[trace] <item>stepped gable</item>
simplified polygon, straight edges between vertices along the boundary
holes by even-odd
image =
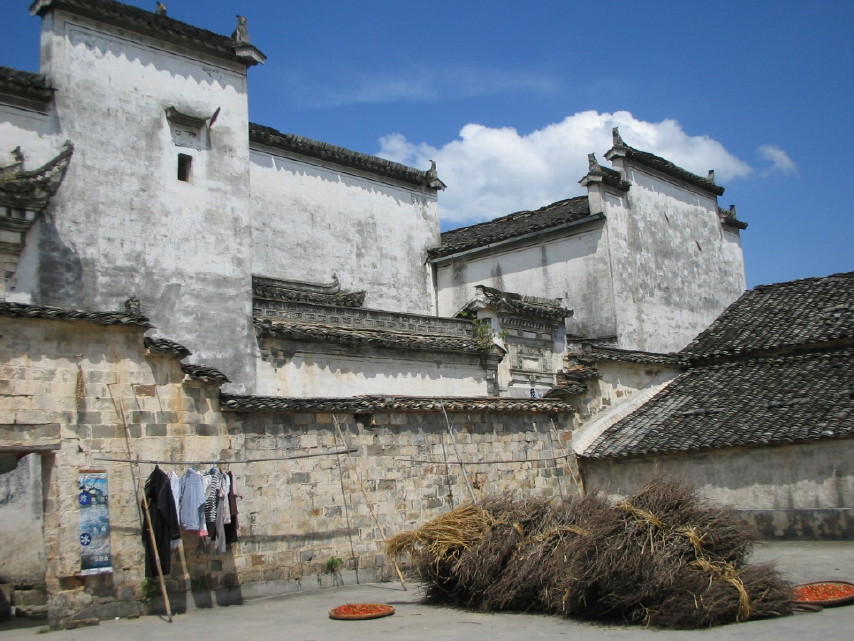
[[[445,185],[437,176],[434,163],[430,170],[424,171],[412,168],[392,161],[350,150],[345,148],[293,134],[282,133],[272,128],[253,123],[249,123],[249,137],[250,143],[267,146],[278,150],[315,158],[343,166],[398,180],[415,185],[437,190],[445,189]]]
[[[550,204],[536,210],[516,212],[493,220],[441,233],[441,245],[428,251],[429,258],[436,258],[514,238],[530,233],[547,230],[551,228],[581,222],[591,216],[587,196],[579,196]]]
[[[87,17],[143,35],[169,40],[198,51],[219,56],[248,65],[253,65],[266,60],[265,56],[250,44],[194,26],[164,15],[160,15],[112,0],[37,0],[30,6],[30,12],[35,15],[42,15],[52,10],[66,10],[78,15]]]
[[[774,445],[839,437],[854,436],[854,415],[851,398],[851,382],[854,378],[854,347],[843,350],[741,360],[691,370],[683,374],[655,397],[632,414],[604,431],[580,456],[598,459],[685,452],[741,446]]]
[[[694,186],[699,187],[715,195],[719,196],[723,194],[726,189],[714,183],[712,171],[709,178],[704,178],[686,170],[663,158],[634,148],[627,145],[620,136],[618,128],[614,127],[613,132],[613,146],[604,156],[609,160],[618,157],[624,157],[638,164],[642,165],[683,181]]]
[[[684,357],[697,361],[762,351],[771,351],[798,348],[833,341],[854,339],[854,271],[822,277],[810,278],[756,287],[746,292],[728,308],[704,331],[680,352]]]
[[[171,356],[179,360],[193,354],[190,350],[177,342],[162,338],[144,337],[143,341],[144,347],[154,354],[167,355]]]

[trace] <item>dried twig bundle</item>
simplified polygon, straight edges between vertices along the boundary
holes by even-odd
[[[429,600],[482,610],[528,610],[679,628],[695,628],[790,613],[792,588],[769,566],[746,566],[745,561],[758,534],[737,518],[734,511],[708,504],[693,491],[670,480],[658,478],[630,498],[613,505],[595,495],[552,502],[544,499],[504,495],[488,497],[480,506],[466,505],[415,530],[392,538],[387,549],[392,557],[409,551],[423,578]]]

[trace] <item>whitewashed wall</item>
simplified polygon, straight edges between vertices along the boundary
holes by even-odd
[[[609,250],[613,261],[612,267],[618,334],[618,348],[654,352],[678,351],[686,345],[745,290],[743,258],[738,234],[725,231],[719,221],[717,199],[706,191],[688,186],[615,158],[614,167],[625,171],[632,188],[622,198],[609,195],[603,200],[607,221]]]
[[[609,337],[615,334],[614,306],[605,229],[601,222],[595,222],[555,237],[545,237],[521,243],[512,243],[484,252],[475,252],[456,258],[436,261],[439,315],[452,316],[475,297],[475,286],[482,284],[505,291],[534,296],[563,299],[563,304],[575,313],[567,320],[567,333],[595,337]]]
[[[365,307],[417,314],[435,314],[432,285],[425,263],[427,249],[439,244],[437,204],[435,193],[402,183],[391,185],[359,172],[283,156],[270,149],[253,148],[251,155],[251,186],[252,270],[254,274],[277,278],[327,283],[334,272],[345,290],[366,290]]]
[[[24,259],[32,268],[19,274],[19,288],[29,290],[35,303],[95,309],[117,309],[130,295],[136,295],[162,335],[187,345],[199,360],[224,371],[243,390],[252,390],[254,337],[251,324],[248,143],[246,125],[248,118],[245,67],[184,52],[180,48],[54,10],[42,22],[42,69],[55,91],[55,115],[63,136],[74,143],[75,151],[66,179],[36,234],[39,241],[27,244]],[[210,150],[174,146],[165,111],[170,105],[185,113],[209,116],[220,110],[210,136]],[[193,156],[192,178],[188,183],[177,180],[177,153]]]

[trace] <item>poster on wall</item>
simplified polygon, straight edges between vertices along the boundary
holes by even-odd
[[[112,572],[108,499],[108,485],[106,471],[81,471],[79,475],[78,490],[78,502],[80,513],[79,537],[81,556],[81,575],[88,575]]]

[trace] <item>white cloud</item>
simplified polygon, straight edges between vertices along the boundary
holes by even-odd
[[[785,174],[798,174],[798,168],[794,161],[789,157],[787,153],[775,145],[761,145],[757,150],[762,157],[771,163],[771,172],[779,172]]]
[[[463,126],[458,138],[438,148],[422,143],[413,143],[400,134],[392,134],[381,138],[379,156],[415,167],[427,168],[431,159],[437,161],[439,175],[449,188],[440,196],[440,213],[443,220],[458,224],[469,224],[523,210],[536,208],[554,201],[586,193],[576,182],[587,173],[587,154],[595,151],[602,165],[609,166],[601,155],[611,147],[611,129],[617,125],[626,144],[663,157],[688,170],[704,176],[709,169],[715,169],[718,183],[749,175],[751,167],[732,155],[718,142],[706,136],[688,136],[675,119],[654,123],[637,120],[628,112],[602,113],[587,111],[568,116],[563,121],[545,126],[528,134],[521,134],[513,128],[491,128],[476,124]]]
[[[548,94],[558,90],[559,82],[549,76],[530,70],[520,69],[516,70],[483,68],[472,66],[459,66],[452,68],[412,67],[404,77],[392,74],[376,74],[352,73],[326,84],[315,82],[299,85],[300,101],[316,107],[332,107],[353,104],[374,104],[400,102],[430,102],[505,94],[520,91]]]

